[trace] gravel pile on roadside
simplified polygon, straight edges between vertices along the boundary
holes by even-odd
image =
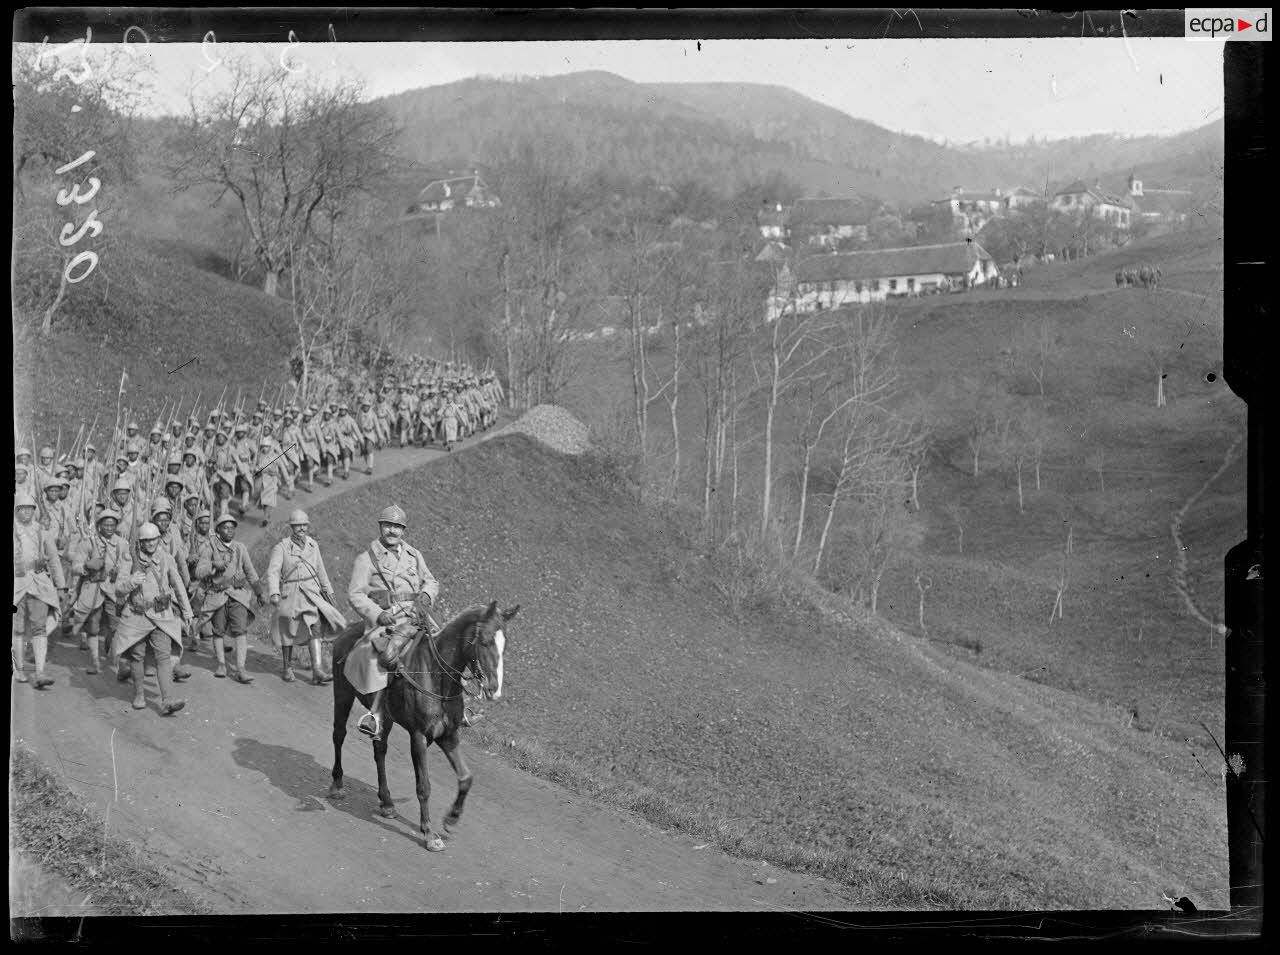
[[[495,432],[494,436],[512,432],[525,434],[559,452],[574,455],[582,454],[589,449],[588,430],[586,426],[563,408],[549,404],[543,404],[534,407],[509,425]]]

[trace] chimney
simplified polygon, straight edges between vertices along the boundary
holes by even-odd
[[[775,211],[779,213],[782,212],[782,205],[781,203],[777,203],[775,207]]]
[[[994,194],[998,197],[1003,197],[1003,191],[1001,187],[995,187]]]

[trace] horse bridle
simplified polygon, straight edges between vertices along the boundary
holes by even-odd
[[[444,661],[434,642],[434,634],[424,631],[424,638],[428,644],[430,652],[442,671],[454,677],[462,688],[460,693],[446,695],[437,693],[424,687],[413,679],[412,674],[423,675],[431,671],[409,671],[401,667],[395,671],[401,675],[416,689],[425,694],[441,700],[458,699],[464,695],[473,696],[479,695],[467,690],[465,682],[466,676],[466,667],[462,670],[457,670]],[[467,665],[475,671],[476,677],[483,684],[484,672],[477,657]],[[474,621],[471,626],[475,626]]]

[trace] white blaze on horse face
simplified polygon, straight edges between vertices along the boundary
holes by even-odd
[[[494,699],[500,698],[502,690],[503,674],[503,656],[505,641],[505,636],[502,630],[500,629],[495,632],[494,640],[497,651],[496,680],[496,685],[494,691]]]

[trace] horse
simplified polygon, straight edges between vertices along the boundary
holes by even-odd
[[[438,834],[431,830],[428,811],[430,788],[426,763],[428,746],[434,741],[445,754],[457,776],[458,793],[443,823],[447,834],[458,824],[473,779],[458,747],[458,732],[463,720],[463,674],[469,667],[475,672],[485,699],[500,700],[503,680],[504,624],[516,615],[520,605],[500,611],[496,600],[485,607],[472,607],[460,613],[433,635],[421,628],[401,659],[405,675],[390,677],[384,697],[384,717],[381,735],[373,740],[381,816],[393,819],[397,813],[387,785],[385,766],[387,740],[395,723],[409,731],[420,813],[420,828],[427,851],[441,851],[446,847]],[[367,707],[372,694],[358,694],[344,673],[345,658],[363,634],[365,624],[356,621],[336,639],[333,648],[334,696],[332,785],[327,797],[337,801],[345,798],[341,756],[348,718],[355,698]]]

